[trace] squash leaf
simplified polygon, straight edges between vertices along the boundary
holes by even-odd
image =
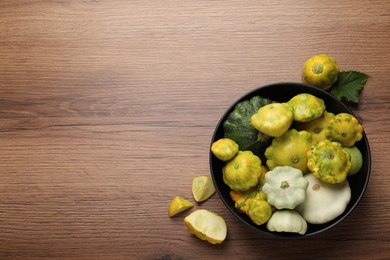
[[[364,73],[357,71],[343,71],[339,73],[337,81],[335,82],[330,91],[331,94],[340,100],[355,103],[359,103],[359,97],[360,93],[363,89],[368,79],[368,75]]]

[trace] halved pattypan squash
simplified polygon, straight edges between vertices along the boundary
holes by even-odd
[[[329,140],[340,142],[344,146],[351,147],[358,141],[362,139],[363,129],[362,125],[359,122],[356,117],[348,113],[339,113],[330,121],[329,126],[326,131],[326,135]]]
[[[222,217],[211,211],[204,209],[199,209],[194,211],[184,218],[184,222],[187,226],[189,232],[193,234],[200,239],[205,240],[213,244],[219,244],[223,242],[226,238],[227,232],[227,226],[225,221]]]
[[[325,134],[330,122],[334,117],[335,116],[334,114],[330,112],[324,111],[324,113],[319,117],[315,119],[308,122],[298,123],[296,124],[295,128],[298,130],[304,130],[309,132],[312,134],[313,142],[317,143],[323,140],[326,140],[327,138]]]
[[[219,159],[223,161],[227,161],[231,159],[235,156],[239,149],[239,147],[237,143],[231,139],[227,138],[221,138],[213,143],[211,147],[211,150],[214,155]]]
[[[293,121],[293,111],[290,105],[286,103],[274,103],[263,106],[258,111],[258,112],[251,117],[251,122],[252,126],[262,133],[269,136],[273,137],[277,137],[283,135],[290,127]]]
[[[298,131],[292,128],[283,135],[279,137],[275,137],[272,141],[272,144],[267,148],[265,152],[265,156],[267,159],[266,164],[270,170],[274,169],[277,166],[290,166],[299,169],[304,173],[308,172],[307,163],[307,153],[312,145],[312,134],[306,131]]]
[[[267,196],[267,201],[278,209],[294,209],[298,205],[303,202],[306,198],[306,190],[308,185],[308,181],[304,178],[301,170],[288,166],[278,166],[273,169],[266,174],[265,179],[265,183],[262,188],[262,189]]]
[[[308,153],[308,161],[307,166],[314,176],[325,182],[332,183],[338,183],[343,182],[346,178],[351,166],[350,158],[350,154],[344,150],[341,144],[337,142],[332,142],[328,140],[324,140],[312,146]]]
[[[306,93],[302,93],[295,96],[288,101],[288,104],[293,108],[293,112],[294,120],[300,122],[307,122],[317,118],[321,116],[325,110],[325,104],[323,100],[313,95]]]
[[[250,189],[258,184],[261,173],[261,161],[259,157],[255,155],[250,151],[239,151],[235,157],[226,163],[222,170],[224,183],[229,186],[233,190],[238,190],[245,191]]]

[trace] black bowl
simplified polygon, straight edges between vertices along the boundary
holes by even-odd
[[[267,230],[266,225],[255,225],[252,221],[246,214],[239,213],[234,207],[234,203],[230,196],[230,188],[223,182],[222,173],[222,169],[224,162],[218,159],[210,151],[210,165],[211,175],[218,194],[226,206],[240,221],[253,228],[261,233],[283,238],[301,238],[315,235],[325,231],[333,227],[345,219],[353,210],[357,206],[365,191],[369,180],[371,164],[371,160],[369,144],[365,133],[363,131],[363,138],[356,144],[363,156],[363,165],[360,172],[348,178],[350,184],[352,196],[350,201],[345,211],[337,218],[327,223],[318,225],[308,224],[308,228],[305,235],[283,232],[271,232]],[[308,93],[324,100],[326,106],[326,110],[335,114],[345,112],[349,113],[356,116],[347,106],[326,91],[300,83],[276,83],[257,88],[247,93],[232,104],[224,114],[218,123],[212,137],[211,144],[224,136],[223,123],[228,116],[233,110],[236,104],[242,101],[247,100],[256,95],[279,102],[286,102],[294,96],[301,93]]]

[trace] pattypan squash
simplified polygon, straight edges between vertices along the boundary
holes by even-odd
[[[248,208],[249,204],[249,203],[252,198],[241,198],[236,201],[235,202],[235,207],[239,212],[243,213],[247,213]]]
[[[266,147],[270,144],[267,141],[271,138],[261,133],[255,128],[251,124],[251,116],[255,114],[259,109],[259,108],[273,102],[270,99],[259,96],[255,96],[250,99],[242,101],[236,104],[232,112],[231,112],[223,123],[224,137],[234,140],[238,144],[240,151],[249,150],[256,154],[260,154],[262,151],[262,147]]]
[[[258,186],[256,186],[246,191],[235,191],[231,190],[230,193],[231,198],[232,198],[235,203],[235,208],[242,213],[247,213],[248,208],[250,200],[253,199],[266,200],[266,194],[262,191],[260,190]]]
[[[254,186],[256,187],[251,188],[248,190],[247,191],[233,190],[230,191],[230,196],[234,202],[238,202],[237,201],[249,198],[254,198],[266,200],[266,196],[259,186]]]
[[[312,146],[308,153],[308,160],[307,165],[312,174],[321,180],[325,182],[332,183],[338,183],[343,182],[346,178],[349,171],[352,165],[350,159],[350,154],[344,150],[341,144],[337,142],[332,142],[328,140],[324,140]]]
[[[319,117],[315,119],[308,122],[298,123],[294,126],[298,130],[304,130],[309,132],[312,134],[313,142],[317,143],[323,140],[326,140],[327,138],[325,134],[331,120],[332,119],[336,116],[332,113],[327,111],[323,111],[325,112]]]
[[[262,188],[262,189],[267,196],[267,201],[272,205],[278,209],[294,209],[296,206],[304,201],[306,197],[306,189],[308,185],[308,181],[304,178],[301,170],[288,166],[277,166],[272,170],[268,172],[265,176],[265,183]]]
[[[286,210],[279,210],[273,213],[271,217],[268,221],[266,226],[269,231],[274,232],[274,231],[279,232],[285,232],[298,233],[302,235],[306,234],[307,228],[307,223],[303,217],[298,213],[296,211],[292,210],[284,209]]]
[[[287,103],[293,108],[293,112],[294,120],[300,122],[307,122],[317,118],[321,116],[325,110],[325,104],[323,100],[313,95],[306,93],[302,93],[297,95],[290,99]]]
[[[239,147],[237,143],[232,140],[228,138],[221,138],[213,143],[211,147],[211,150],[214,155],[219,159],[223,161],[227,161],[231,159],[235,156],[239,149]]]
[[[236,202],[240,200],[245,199],[249,197],[251,197],[258,191],[257,186],[246,191],[234,190],[230,190],[230,196],[233,201]]]
[[[247,214],[252,221],[257,225],[261,225],[267,222],[270,218],[272,214],[272,209],[270,205],[267,201],[253,198],[249,202],[248,208],[247,210]]]
[[[273,169],[277,166],[290,166],[299,169],[304,173],[308,172],[307,163],[307,153],[312,145],[312,134],[306,131],[298,131],[292,128],[282,136],[273,138],[272,143],[265,151],[265,156],[267,160],[266,164],[271,171]]]
[[[265,175],[269,170],[267,166],[263,165],[261,165],[261,175],[259,179],[259,186],[262,187],[265,181]]]
[[[227,162],[222,169],[224,183],[229,186],[231,190],[238,190],[245,191],[250,189],[258,184],[261,173],[261,161],[259,157],[255,155],[250,151],[239,151],[234,158]]]
[[[293,121],[293,111],[290,105],[286,103],[274,103],[263,106],[258,111],[258,112],[251,117],[251,122],[252,126],[262,133],[269,136],[273,137],[277,137],[283,135],[290,127]]]
[[[317,87],[323,90],[329,90],[336,81],[338,77],[340,70],[335,59],[325,54],[318,54],[309,58],[304,64],[302,70],[302,82],[309,85]]]
[[[361,152],[357,146],[352,146],[354,147],[344,147],[344,150],[348,152],[350,154],[351,158],[351,168],[347,175],[347,176],[351,176],[356,174],[359,172],[363,165],[363,157]]]
[[[322,224],[333,220],[344,212],[351,198],[351,191],[348,179],[341,183],[333,184],[327,183],[320,180],[311,174],[307,174],[303,177],[310,183],[307,189],[307,197],[304,202],[297,206],[296,211],[300,213],[307,222],[313,224]]]
[[[326,131],[326,135],[329,140],[334,141],[340,142],[344,146],[351,147],[358,141],[362,139],[363,129],[362,125],[359,122],[356,117],[348,113],[339,113],[330,121],[329,126]]]

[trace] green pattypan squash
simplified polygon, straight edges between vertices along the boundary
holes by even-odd
[[[261,133],[255,128],[251,124],[251,116],[255,114],[259,109],[259,108],[273,102],[269,99],[258,96],[255,96],[248,100],[245,100],[236,104],[233,111],[231,112],[223,123],[224,137],[234,140],[238,144],[240,151],[249,150],[256,154],[262,153],[262,147],[268,147],[268,142],[267,142],[270,138]]]
[[[266,164],[270,170],[274,169],[277,166],[290,166],[299,169],[304,173],[308,172],[307,163],[307,153],[312,145],[312,134],[306,131],[298,131],[292,128],[283,135],[282,136],[273,138],[272,143],[265,151],[265,156],[267,159]]]
[[[325,110],[325,104],[323,100],[312,95],[307,93],[302,93],[295,96],[288,101],[288,103],[293,109],[294,120],[300,122],[307,122],[317,118],[321,116]]]
[[[350,159],[350,154],[344,150],[341,144],[337,142],[332,142],[328,140],[324,140],[312,146],[308,153],[308,161],[307,166],[314,176],[325,182],[330,183],[338,183],[342,182],[346,179],[347,175],[350,170],[352,166]]]
[[[251,117],[251,122],[252,126],[262,133],[269,136],[273,137],[277,137],[283,135],[290,127],[293,121],[293,111],[291,106],[286,103],[274,103],[261,107],[258,112]]]
[[[272,205],[278,209],[293,209],[299,204],[303,202],[306,198],[306,190],[308,185],[308,181],[304,178],[301,170],[288,166],[279,166],[276,167],[265,175],[265,182],[262,188],[263,192],[267,195],[267,201]]]
[[[261,159],[250,151],[239,151],[234,158],[227,162],[222,169],[224,183],[229,186],[231,190],[238,190],[245,191],[250,189],[258,184],[261,173]]]
[[[344,147],[344,150],[348,152],[350,154],[351,158],[351,164],[352,166],[350,170],[347,175],[347,176],[351,176],[356,174],[359,172],[363,165],[363,157],[361,152],[358,147],[354,146],[352,147]]]

